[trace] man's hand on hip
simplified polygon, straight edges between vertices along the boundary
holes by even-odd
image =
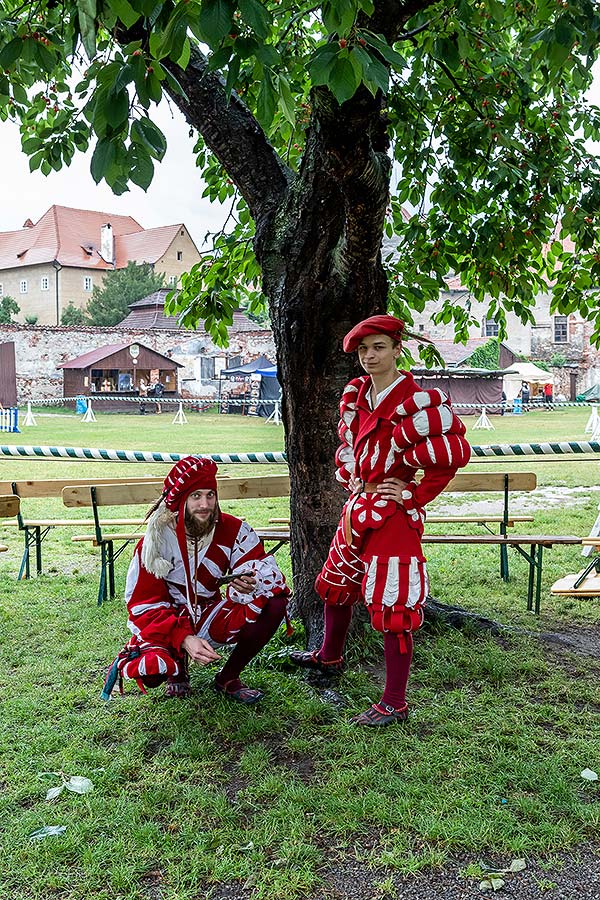
[[[208,641],[193,635],[188,635],[182,643],[182,647],[188,654],[192,661],[200,665],[207,665],[221,658],[211,646]]]

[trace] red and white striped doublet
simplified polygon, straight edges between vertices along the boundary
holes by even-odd
[[[464,437],[465,427],[452,410],[448,397],[440,390],[421,390],[409,372],[400,372],[394,387],[372,411],[368,399],[372,383],[369,375],[354,379],[345,388],[341,400],[338,432],[341,444],[336,454],[337,478],[346,487],[353,475],[366,484],[379,484],[388,478],[396,478],[406,483],[401,506],[373,491],[350,496],[346,503],[324,567],[316,582],[317,591],[326,603],[343,606],[364,600],[370,613],[373,626],[380,631],[402,632],[416,630],[422,621],[422,607],[428,592],[428,579],[420,540],[425,519],[424,507],[449,483],[458,468],[465,465],[470,457],[470,448]],[[416,470],[421,468],[425,471],[419,483],[415,481]],[[351,537],[348,541],[346,519],[350,521]]]
[[[179,662],[183,655],[182,644],[187,636],[196,635],[216,646],[236,643],[239,631],[247,624],[255,622],[271,596],[290,595],[285,580],[272,555],[268,555],[258,537],[248,524],[232,516],[221,513],[211,541],[197,552],[198,565],[194,574],[194,555],[190,552],[190,568],[197,599],[197,606],[187,597],[185,569],[175,531],[169,527],[163,528],[160,558],[171,562],[171,569],[163,579],[148,571],[141,563],[143,539],[137,546],[128,571],[125,596],[129,615],[128,626],[133,635],[127,646],[130,650],[139,650],[140,656],[126,663],[123,673],[125,677],[137,678],[142,674],[177,675]],[[226,573],[253,573],[256,579],[256,586],[251,594],[240,594],[230,585],[222,597],[218,582]]]

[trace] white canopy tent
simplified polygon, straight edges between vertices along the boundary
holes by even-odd
[[[531,385],[543,385],[548,383],[554,384],[555,380],[553,374],[538,367],[534,363],[528,362],[516,362],[512,364],[503,377],[503,390],[509,403],[518,396],[521,389],[522,382],[525,381]],[[532,395],[536,392],[532,391]]]

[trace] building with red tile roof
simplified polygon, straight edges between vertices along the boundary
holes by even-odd
[[[176,286],[181,275],[200,260],[200,255],[184,223],[145,229],[133,217],[53,205],[35,224],[28,218],[20,231],[0,232],[0,296],[12,296],[21,308],[19,320],[36,315],[39,324],[59,324],[62,313],[71,302],[76,308],[85,308],[95,285],[100,287],[107,271],[126,267],[129,262],[150,263],[157,273],[163,273],[169,287]]]

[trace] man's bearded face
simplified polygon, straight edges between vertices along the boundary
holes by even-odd
[[[200,538],[206,535],[213,529],[218,517],[218,503],[216,493],[212,490],[199,490],[191,493],[186,501],[185,514],[185,525],[186,531],[191,537]]]

